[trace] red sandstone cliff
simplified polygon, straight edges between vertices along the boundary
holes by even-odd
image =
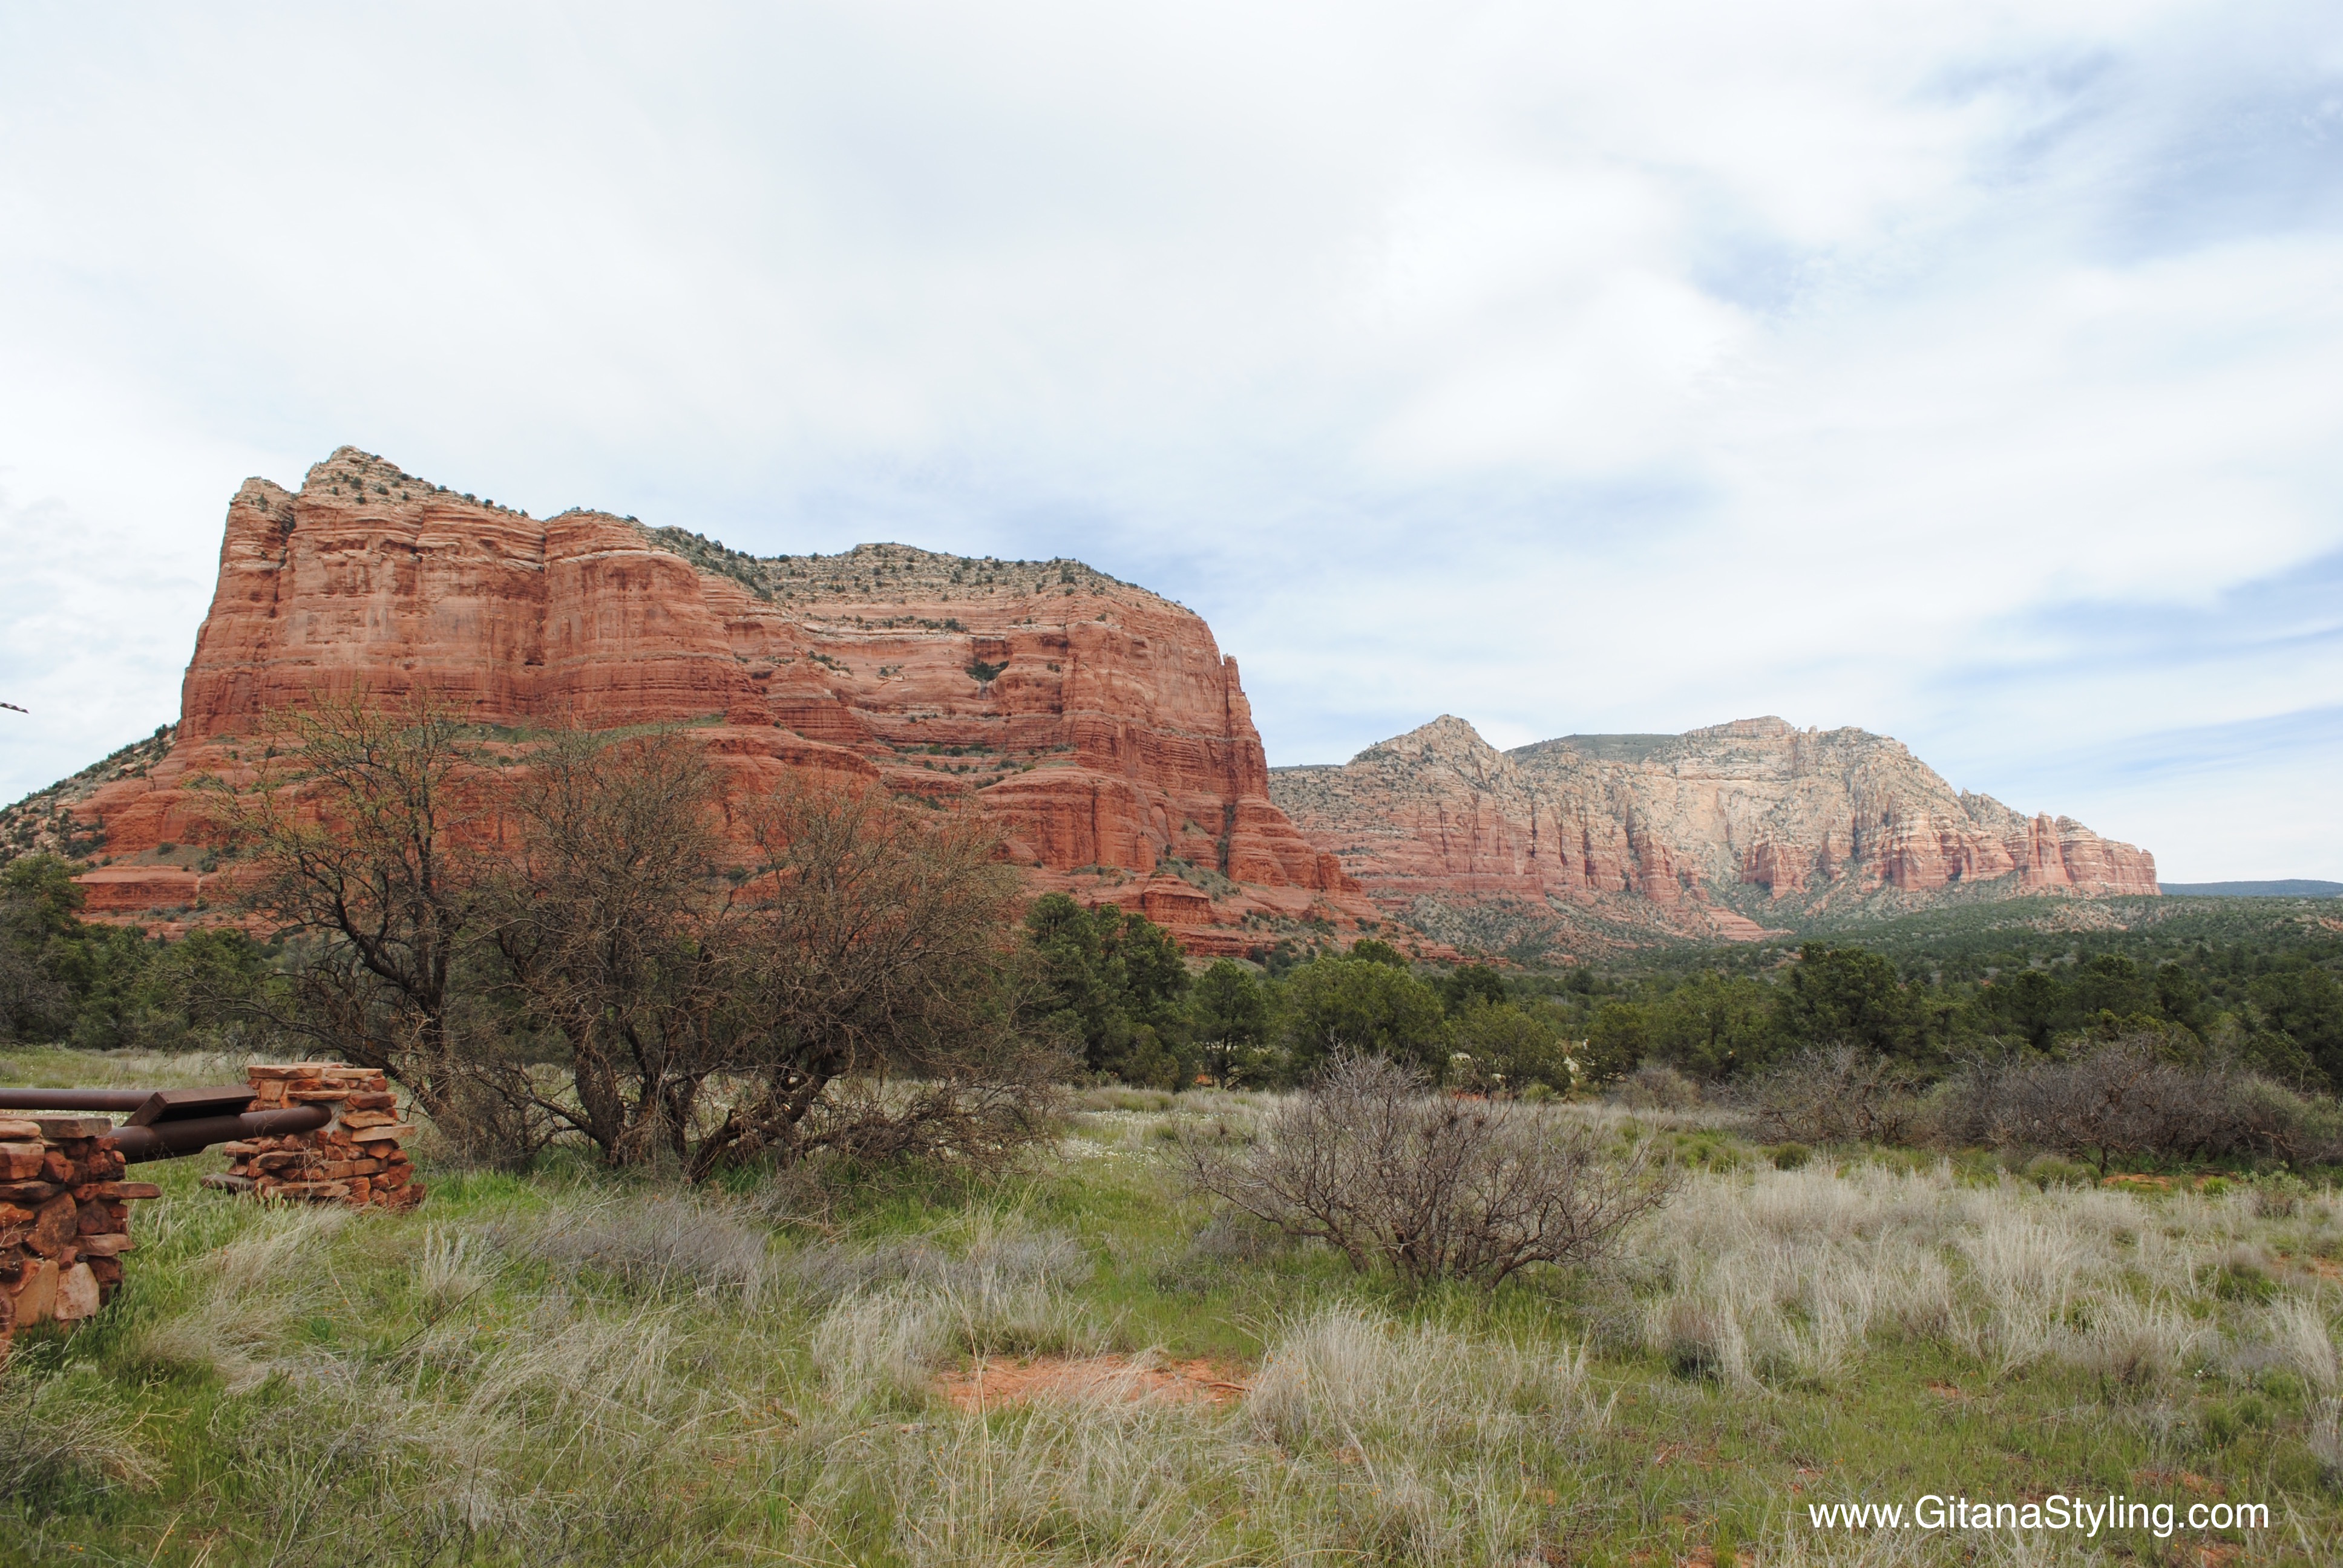
[[[75,808],[107,860],[83,879],[93,911],[133,914],[194,904],[203,886],[194,860],[206,829],[183,785],[226,760],[269,709],[363,687],[385,698],[424,688],[488,725],[685,723],[746,782],[819,768],[937,797],[970,796],[996,821],[1031,883],[1148,908],[1202,950],[1235,950],[1243,941],[1211,929],[1252,917],[1373,916],[1374,910],[1332,857],[1304,840],[1269,798],[1266,759],[1237,676],[1200,617],[1077,563],[978,560],[880,544],[830,557],[747,558],[687,534],[584,510],[540,520],[423,482],[383,460],[347,447],[310,470],[298,495],[253,478],[229,506],[216,592],[185,680],[181,721],[167,754],[137,775],[105,783]],[[1182,862],[1236,884],[1215,900],[1172,875]]]
[[[1676,736],[1573,736],[1500,753],[1461,719],[1444,717],[1338,766],[1278,769],[1270,793],[1311,841],[1335,855],[1385,909],[1411,910],[1439,927],[1439,912],[1477,906],[1513,910],[1522,920],[1568,913],[1573,929],[1605,924],[1658,933],[1755,936],[1762,928],[1724,903],[1743,887],[1762,890],[1779,918],[1823,913],[1861,903],[1906,908],[1949,896],[2000,897],[2050,890],[2092,896],[2157,892],[2152,855],[2101,838],[2070,819],[2026,818],[1985,796],[1957,793],[1898,742],[1857,729],[1799,730],[1776,719],[1745,720]]]

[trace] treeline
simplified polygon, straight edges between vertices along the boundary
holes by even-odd
[[[1710,1083],[1747,1076],[1807,1046],[1852,1045],[1927,1070],[2004,1047],[2050,1054],[2087,1040],[2160,1037],[2180,1056],[2210,1050],[2289,1085],[2330,1091],[2343,1084],[2343,982],[2315,956],[2213,946],[2152,966],[2110,952],[1957,980],[1907,978],[1887,958],[1858,947],[1807,943],[1795,959],[1763,975],[1709,972],[1625,978],[1584,969],[1562,976],[1418,964],[1376,939],[1274,970],[1222,959],[1195,974],[1170,933],[1137,914],[1049,894],[1027,910],[1021,939],[1031,964],[1028,1020],[1071,1051],[1088,1072],[1140,1085],[1290,1086],[1345,1045],[1391,1057],[1454,1087],[1562,1091],[1603,1085],[1654,1062]],[[170,943],[127,928],[83,921],[71,863],[35,855],[0,868],[0,1036],[99,1049],[254,1046],[286,1004],[292,950],[227,928],[203,928]]]
[[[2153,1037],[2179,1057],[2212,1053],[2298,1088],[2330,1090],[2343,1084],[2343,982],[2314,955],[2204,948],[2150,966],[2114,952],[1985,972],[1961,980],[1906,975],[1885,956],[1864,949],[1809,942],[1795,960],[1760,976],[1704,972],[1618,983],[1582,971],[1564,982],[1599,1072],[1614,1073],[1644,1060],[1661,1062],[1700,1081],[1744,1076],[1806,1046],[1849,1046],[1932,1071],[1996,1050],[2058,1053],[2094,1040]]]
[[[1095,1076],[1171,1089],[1197,1083],[1276,1088],[1308,1081],[1332,1058],[1348,1050],[1391,1059],[1451,1088],[1568,1091],[1577,1072],[1567,1007],[1512,990],[1497,970],[1479,964],[1423,970],[1385,941],[1363,939],[1345,954],[1327,952],[1273,975],[1226,958],[1192,976],[1170,933],[1137,914],[1106,906],[1091,910],[1061,893],[1036,900],[1024,919],[1024,940],[1033,958],[1042,1009],[1050,1026],[1078,1043],[1083,1064]]]
[[[72,879],[79,867],[54,854],[21,856],[0,868],[0,1040],[58,1042],[86,1049],[236,1049],[256,1038],[248,1020],[216,1004],[220,999],[264,993],[277,979],[285,954],[281,945],[262,944],[236,929],[200,927],[176,942],[148,936],[141,929],[84,921],[82,890]]]
[[[2343,1083],[2343,988],[2331,970],[2298,954],[2262,962],[2233,950],[2209,950],[2150,969],[2112,953],[1958,981],[1906,977],[1886,958],[1858,947],[1813,943],[1762,975],[1704,971],[1629,979],[1583,969],[1564,976],[1417,964],[1375,939],[1270,973],[1225,959],[1192,979],[1167,933],[1139,917],[1054,896],[1038,901],[1027,917],[1028,939],[1041,958],[1050,1004],[1097,1073],[1166,1088],[1202,1081],[1276,1086],[1306,1081],[1331,1053],[1347,1045],[1404,1061],[1450,1087],[1521,1091],[1600,1088],[1654,1063],[1709,1084],[1744,1079],[1810,1047],[1851,1047],[1935,1074],[1986,1052],[2060,1053],[2094,1040],[2156,1037],[2180,1058],[2212,1053],[2296,1087],[2328,1090]]]

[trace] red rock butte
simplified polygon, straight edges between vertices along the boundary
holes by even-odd
[[[1500,752],[1463,720],[1446,716],[1336,765],[1276,769],[1270,794],[1313,845],[1334,854],[1382,907],[1453,941],[1495,947],[1544,921],[1585,936],[1602,927],[1657,936],[1751,938],[1765,933],[1762,921],[1865,909],[1885,914],[1936,903],[2050,892],[2089,897],[2158,893],[2153,856],[2063,817],[2025,816],[1986,796],[1956,791],[1897,741],[1852,728],[1819,732],[1764,717],[1674,735],[1572,736]]]
[[[686,726],[745,788],[807,769],[943,800],[970,799],[994,822],[1031,887],[1139,909],[1178,930],[1192,950],[1237,952],[1272,940],[1268,923],[1306,918],[1348,923],[1377,913],[1333,856],[1307,842],[1270,798],[1266,759],[1237,674],[1202,618],[1179,605],[1072,561],[980,560],[880,543],[830,556],[747,557],[690,534],[580,509],[542,520],[418,479],[379,457],[345,447],[309,471],[297,495],[256,477],[229,504],[216,591],[184,683],[181,720],[163,758],[99,787],[75,809],[105,861],[82,878],[92,913],[126,919],[183,911],[206,895],[196,854],[209,829],[186,787],[206,770],[227,769],[272,710],[363,689],[388,700],[424,690],[480,725],[523,730],[572,722],[594,729],[658,723]]]

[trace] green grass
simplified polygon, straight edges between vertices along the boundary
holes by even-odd
[[[528,1176],[428,1168],[429,1200],[403,1217],[267,1211],[195,1186],[213,1157],[146,1167],[166,1191],[137,1211],[126,1289],[101,1318],[70,1336],[46,1326],[20,1335],[0,1411],[21,1432],[73,1416],[72,1438],[0,1490],[0,1563],[1675,1563],[1725,1548],[1771,1562],[2196,1561],[2193,1540],[1823,1535],[1805,1524],[1807,1501],[1910,1502],[1925,1492],[2011,1502],[2054,1493],[2268,1503],[2277,1527],[2238,1541],[2250,1562],[2321,1562],[2343,1531],[2343,1473],[2322,1466],[2318,1422],[2332,1391],[2343,1201],[2236,1181],[2226,1192],[2145,1196],[2026,1180],[1983,1161],[1953,1167],[1824,1150],[1795,1169],[1694,1117],[1645,1119],[1691,1171],[1683,1195],[1608,1268],[1476,1292],[1407,1292],[1223,1218],[1182,1191],[1160,1157],[1173,1114],[1255,1115],[1258,1101],[1101,1091],[1077,1114],[1064,1152],[994,1188],[924,1172],[874,1172],[824,1193],[746,1181],[695,1197],[561,1159]],[[1072,1399],[970,1415],[933,1395],[934,1371],[973,1357],[1105,1352],[1207,1358],[1240,1368],[1253,1394],[1219,1408]],[[121,1081],[126,1064],[59,1052],[0,1056],[0,1080]],[[147,1062],[142,1081],[203,1081],[218,1065]]]

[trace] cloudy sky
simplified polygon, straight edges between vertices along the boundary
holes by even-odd
[[[1331,760],[1448,710],[1504,745],[1574,731],[1672,730],[1759,713],[1893,733],[1958,784],[2147,845],[2169,880],[2343,872],[2343,7],[2249,0],[1644,0],[1644,4],[765,5],[95,5],[17,2],[0,9],[0,799],[15,799],[173,717],[231,493],[248,473],[288,483],[339,443],[540,515],[588,503],[776,554],[889,538],[965,553],[1080,558],[1196,607],[1239,659],[1273,763]]]

